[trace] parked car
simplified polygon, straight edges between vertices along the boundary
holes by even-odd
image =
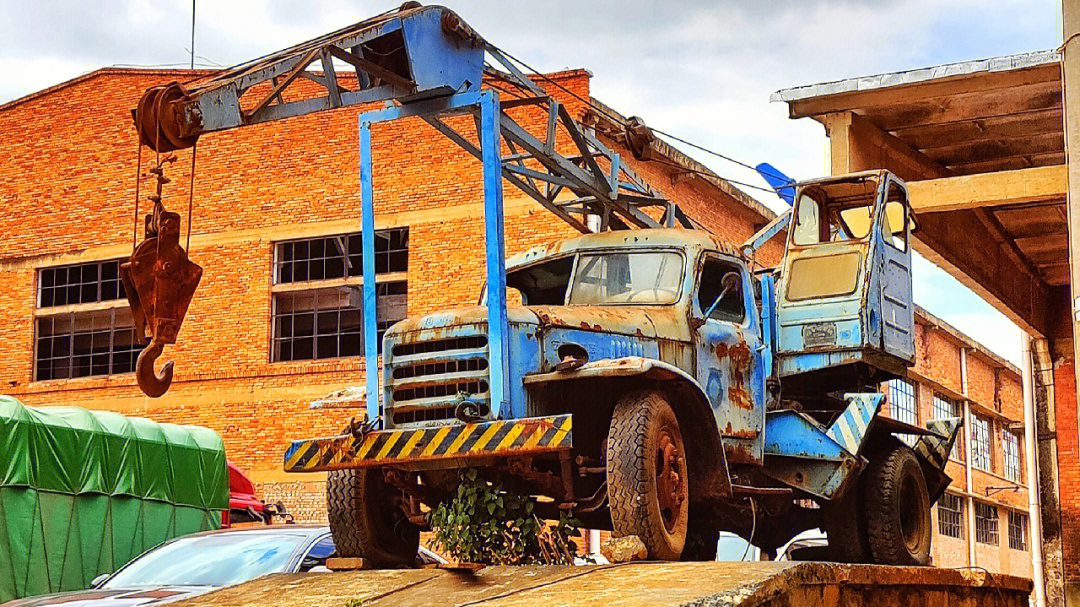
[[[40,607],[63,604],[70,607],[75,603],[80,607],[132,607],[173,602],[241,583],[272,573],[291,573],[324,570],[326,559],[334,555],[335,547],[328,526],[288,525],[209,531],[176,538],[146,552],[112,574],[99,576],[89,590],[49,594],[10,601],[0,607]],[[417,556],[417,565],[445,562],[441,557],[421,547]]]

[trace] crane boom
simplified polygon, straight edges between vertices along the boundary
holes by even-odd
[[[140,355],[135,375],[147,395],[162,396],[171,382],[171,362],[157,375],[153,365],[165,344],[173,344],[202,269],[187,260],[186,252],[168,238],[180,220],[162,206],[163,163],[171,161],[168,152],[193,147],[203,134],[351,106],[384,102],[388,108],[361,114],[361,140],[370,143],[370,123],[416,115],[482,162],[484,169],[488,284],[505,284],[500,176],[580,232],[681,224],[693,228],[684,214],[637,175],[618,155],[572,117],[570,111],[524,74],[506,54],[483,39],[448,8],[407,2],[400,8],[303,43],[239,65],[194,83],[174,83],[148,88],[133,112],[140,143],[159,153],[158,188],[147,222],[146,239],[123,269],[132,312],[149,344]],[[374,277],[365,266],[364,279],[365,340],[370,368],[376,368]],[[361,151],[365,263],[374,257],[370,199],[370,151]],[[525,106],[547,113],[546,131],[538,136],[518,123],[506,110]],[[504,302],[491,306],[491,343],[505,350],[506,311]],[[453,115],[471,115],[476,121],[476,132],[463,132],[444,119]],[[652,134],[641,124],[632,125],[633,150],[639,150]],[[494,87],[515,97],[501,102],[497,91],[481,91],[485,76],[510,88]],[[297,85],[301,79],[318,85],[316,94],[307,83],[302,91]],[[663,213],[645,213],[647,207],[663,207]],[[503,69],[484,64],[488,58]]]

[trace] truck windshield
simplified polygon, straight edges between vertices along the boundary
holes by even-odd
[[[682,269],[681,256],[674,252],[607,252],[580,255],[569,299],[569,304],[590,305],[617,304],[670,304],[678,300]]]

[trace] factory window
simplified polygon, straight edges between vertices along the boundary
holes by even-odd
[[[983,471],[992,472],[992,451],[990,439],[991,434],[990,430],[991,422],[989,418],[974,414],[971,417],[972,421],[971,436],[971,462],[972,466]]]
[[[912,382],[902,379],[892,379],[887,384],[887,393],[890,415],[893,419],[913,425],[918,425],[918,416],[915,386]],[[913,445],[918,438],[913,435],[901,435],[900,438],[909,445]]]
[[[975,519],[976,541],[982,543],[996,545],[999,543],[998,521],[998,508],[992,505],[977,501],[974,503],[975,511]]]
[[[359,356],[363,353],[362,257],[360,233],[279,242],[275,249],[275,271],[273,291],[273,337],[272,360],[276,362]],[[375,252],[378,334],[380,352],[382,335],[389,326],[405,318],[407,303],[408,227],[376,232]]]
[[[1009,545],[1011,549],[1026,551],[1028,548],[1027,536],[1028,528],[1028,520],[1027,515],[1013,511],[1008,511],[1008,533]]]
[[[120,259],[43,268],[37,271],[37,291],[35,315],[35,365],[33,377],[37,381],[127,373],[134,370],[135,361],[142,345],[135,333],[123,286],[119,277]]]
[[[939,533],[945,536],[957,538],[963,538],[963,501],[959,496],[945,492],[941,497],[936,506],[938,517],[938,525]]]
[[[1022,482],[1022,477],[1020,464],[1019,443],[1019,438],[1017,434],[1007,429],[1002,429],[1002,442],[1003,464],[1004,476],[1009,480],[1018,483]]]
[[[947,397],[935,392],[933,397],[932,408],[932,420],[942,419],[958,417],[962,417],[961,407],[959,403]],[[951,459],[963,460],[963,449],[962,445],[963,437],[963,432],[959,432],[950,454]]]

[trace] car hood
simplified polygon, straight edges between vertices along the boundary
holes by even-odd
[[[686,316],[678,306],[631,306],[551,305],[547,306],[508,306],[508,320],[512,323],[577,329],[642,337],[689,341],[690,337]],[[395,334],[473,324],[484,324],[487,320],[487,309],[483,306],[468,306],[410,318],[395,324],[388,332]]]
[[[204,586],[156,586],[130,589],[97,589],[49,594],[10,601],[0,607],[43,607],[57,605],[68,607],[134,607],[144,605],[167,603],[193,597],[216,590],[218,587]]]

